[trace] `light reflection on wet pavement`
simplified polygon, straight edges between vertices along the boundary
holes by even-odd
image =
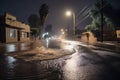
[[[44,61],[32,62],[25,62],[20,60],[14,59],[15,58],[9,56],[5,57],[6,56],[1,56],[0,59],[0,75],[1,79],[9,79],[14,80],[12,79],[22,80],[26,79],[31,80],[35,80],[33,79],[38,80],[36,79],[41,80],[45,79],[49,80],[48,79],[52,80],[56,79],[60,80],[62,79],[62,75],[61,71],[62,73],[61,67],[62,67],[64,63],[63,64],[64,60],[63,62],[64,59],[60,58],[55,60]]]
[[[10,43],[8,44],[4,44],[2,47],[0,44],[0,53],[9,52],[15,52],[19,51],[28,50],[32,48],[32,46],[29,46],[33,43]]]
[[[119,60],[120,62],[120,58],[112,56],[108,56],[108,54],[104,56],[105,57],[99,55],[95,53],[92,53],[88,50],[86,53],[86,48],[82,48],[79,46],[81,48],[77,48],[80,49],[75,53],[71,55],[66,56],[58,59],[42,61],[27,62],[17,59],[14,58],[10,56],[5,56],[1,54],[0,57],[0,79],[3,80],[120,80],[119,75],[120,77],[120,68],[119,70],[115,69],[115,66],[113,66],[113,63],[118,63],[120,67]],[[118,65],[117,66],[118,68]]]

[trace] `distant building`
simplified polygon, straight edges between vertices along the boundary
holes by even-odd
[[[15,42],[19,42],[26,41],[30,40],[30,26],[17,20],[15,16],[14,16],[10,14],[6,13],[2,16],[0,16],[0,42],[4,43]]]
[[[86,43],[93,44],[97,42],[97,39],[92,32],[84,32],[81,34],[80,41]]]
[[[113,30],[105,29],[107,30],[103,30],[103,40],[106,41],[116,41],[117,37],[116,36],[116,32],[117,31]]]

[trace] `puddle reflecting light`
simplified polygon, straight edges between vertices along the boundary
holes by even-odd
[[[7,44],[6,47],[6,52],[12,52],[16,50],[16,48],[14,44]]]

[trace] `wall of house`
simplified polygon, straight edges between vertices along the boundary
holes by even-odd
[[[20,41],[29,41],[30,39],[30,26],[26,24],[21,24],[21,26],[25,29],[21,30],[20,35]]]
[[[113,30],[107,29],[109,30],[105,29],[107,30],[103,30],[103,40],[106,41],[116,41],[116,34],[115,30]]]
[[[86,43],[93,44],[97,42],[97,39],[92,32],[83,32],[81,36],[80,41]]]
[[[19,30],[15,29],[6,27],[5,30],[6,28],[6,43],[13,42],[18,42],[18,33],[17,35],[18,32],[17,31]],[[15,30],[13,35],[11,32],[10,34],[11,31],[9,30]]]
[[[118,39],[120,42],[120,30],[116,30],[117,37],[117,41]]]
[[[10,38],[9,34],[5,36],[7,36],[7,42],[19,42],[17,41],[21,42],[30,40],[30,26],[26,24],[19,21],[17,21],[16,17],[11,15],[12,14],[6,14],[5,20],[6,19],[5,23],[12,27],[17,28],[16,33],[16,37],[14,38]],[[8,27],[6,31],[8,32],[8,30],[9,32]],[[21,29],[20,30],[20,28],[21,28]]]
[[[11,15],[12,14],[5,13],[3,17],[2,15],[2,19],[0,16],[0,42],[4,42],[2,43],[6,42],[4,43],[15,42],[19,42],[26,41],[30,40],[30,26],[24,23],[17,20],[15,16]],[[1,23],[2,20],[2,25]]]
[[[28,32],[21,31],[20,34],[20,40],[21,42],[25,41],[29,41],[30,39],[30,33]]]

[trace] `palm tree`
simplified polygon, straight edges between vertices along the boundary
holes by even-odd
[[[40,28],[43,28],[44,24],[45,21],[49,12],[49,8],[47,4],[42,4],[39,11],[40,19]]]

